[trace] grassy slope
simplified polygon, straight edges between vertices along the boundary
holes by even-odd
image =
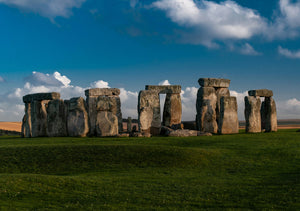
[[[288,209],[295,210],[300,209],[300,134],[292,130],[283,130],[277,133],[265,134],[246,134],[206,137],[174,138],[165,138],[157,137],[149,139],[139,138],[47,138],[25,139],[5,137],[0,137],[0,209],[68,209],[72,210],[77,209],[91,210],[96,209],[129,209],[133,210],[150,209],[190,210],[195,209],[239,209]]]

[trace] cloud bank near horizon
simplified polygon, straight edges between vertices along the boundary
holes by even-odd
[[[16,88],[11,92],[0,95],[2,100],[0,103],[0,117],[1,121],[21,121],[24,114],[24,105],[22,101],[22,97],[27,94],[43,92],[61,92],[61,99],[69,99],[73,97],[78,97],[80,96],[85,98],[84,94],[84,90],[91,88],[109,88],[109,82],[98,80],[90,83],[90,85],[86,87],[74,86],[68,77],[58,72],[54,72],[53,74],[46,74],[39,72],[33,72],[30,76],[26,77],[24,83],[23,87]],[[196,110],[195,106],[196,102],[198,87],[184,87],[181,94],[182,102],[182,121],[190,121],[195,120]],[[121,95],[120,93],[121,103],[121,107],[124,118],[130,117],[134,118],[138,117],[137,111],[138,97],[138,92],[128,90],[124,87],[120,87]],[[300,100],[293,98],[286,101],[277,101],[277,111],[279,119],[300,118]],[[231,95],[237,97],[238,107],[238,115],[240,120],[244,120],[244,98],[247,94],[247,91],[241,93],[231,90]],[[157,84],[170,85],[169,80],[163,80]],[[163,97],[162,99],[161,105],[163,105]]]

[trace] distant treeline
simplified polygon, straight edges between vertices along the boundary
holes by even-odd
[[[21,132],[14,131],[4,130],[0,129],[0,136],[6,135],[15,136],[21,135]]]

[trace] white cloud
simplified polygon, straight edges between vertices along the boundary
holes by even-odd
[[[298,99],[294,98],[286,101],[279,101],[277,104],[277,111],[278,119],[299,119],[300,117],[300,102]]]
[[[188,41],[197,44],[202,44],[210,47],[215,45],[214,40],[228,40],[232,39],[235,40],[248,39],[265,31],[268,25],[266,20],[255,11],[251,9],[243,7],[232,1],[227,1],[219,3],[202,0],[197,1],[191,0],[160,0],[153,3],[152,6],[158,9],[165,11],[167,16],[175,23],[181,26],[195,29],[194,34],[190,33],[183,35],[192,40]]]
[[[80,8],[83,2],[87,1],[85,0],[0,0],[0,3],[5,4],[9,6],[15,7],[19,9],[31,12],[37,13],[52,20],[56,17],[62,17],[67,18],[71,16],[72,14],[72,9],[75,8]]]
[[[96,81],[91,84],[91,87],[94,88],[111,88],[108,86],[108,82],[102,81],[104,80],[98,80],[100,81]]]
[[[0,83],[6,82],[5,81],[5,79],[4,78],[0,76]]]
[[[284,56],[288,58],[299,59],[300,59],[300,50],[296,51],[294,51],[294,52],[288,49],[282,48],[280,45],[278,48],[278,52],[279,54]]]
[[[160,82],[159,83],[158,85],[171,85],[168,80],[165,80]]]
[[[247,44],[244,44],[240,50],[240,53],[246,55],[252,55],[254,56],[261,55],[261,53],[257,52],[250,44],[246,43]]]

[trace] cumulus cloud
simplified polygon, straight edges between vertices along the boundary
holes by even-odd
[[[159,81],[159,85],[171,85],[168,80],[165,80],[160,82]]]
[[[280,45],[278,48],[278,52],[279,54],[284,56],[288,58],[296,59],[300,59],[300,50],[296,51],[292,51],[288,49],[284,48],[283,49]]]
[[[80,8],[83,2],[87,1],[85,0],[0,0],[0,3],[3,4],[21,9],[22,10],[37,13],[52,20],[56,17],[62,17],[67,18],[71,16],[72,14],[72,9],[75,8]]]
[[[297,98],[293,98],[286,101],[281,101],[277,102],[277,111],[278,119],[299,119],[300,117],[300,100],[296,99]]]
[[[92,83],[91,82],[91,87],[94,88],[111,88],[108,86],[108,82],[102,81],[104,80],[98,80],[100,81],[96,81]]]

